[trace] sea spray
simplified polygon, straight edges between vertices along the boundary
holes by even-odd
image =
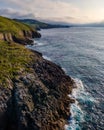
[[[43,55],[43,58],[47,60],[52,61],[51,58],[45,55]]]
[[[32,45],[27,45],[26,47],[30,49],[31,49],[35,50],[32,48],[39,46],[44,46],[46,43],[39,42],[39,38],[38,40],[35,39]]]
[[[66,68],[62,67],[62,69],[66,74],[67,72]]]
[[[74,88],[72,92],[72,93],[73,94],[68,96],[74,99],[75,99],[75,103],[71,104],[70,109],[71,115],[68,121],[69,123],[69,125],[65,125],[65,129],[68,130],[82,130],[83,126],[81,125],[86,122],[86,112],[82,109],[84,104],[86,104],[91,107],[92,107],[92,105],[94,101],[94,100],[88,92],[86,91],[82,82],[80,79],[74,78],[76,79],[73,79],[74,84]],[[41,42],[37,41],[36,44],[35,44],[32,46],[29,47],[32,48],[38,46],[42,46],[43,44],[44,43],[40,43]],[[46,55],[43,55],[43,58],[48,60],[51,61],[52,61],[51,58]],[[67,73],[66,67],[65,69],[64,67],[62,68],[65,73]],[[88,121],[88,118],[87,119]]]
[[[40,42],[37,40],[38,41],[34,40],[34,45],[32,46],[41,46],[46,44],[41,42]]]
[[[80,125],[83,130],[95,130],[93,129],[103,130],[104,128],[104,117],[103,119],[104,107],[104,97],[103,99],[104,91],[104,48],[104,42],[103,44],[104,38],[104,29],[100,28],[86,28],[80,27],[82,28],[77,28],[73,27],[75,28],[63,29],[62,29],[41,30],[42,36],[40,40],[36,39],[36,42],[41,42],[46,44],[42,46],[35,46],[31,48],[35,50],[36,50],[49,57],[57,64],[59,64],[67,70],[67,74],[73,77],[75,77],[79,78],[83,81],[84,87],[84,94],[88,96],[81,95],[84,96],[79,98],[77,97],[78,104],[82,111],[83,111],[84,117],[85,122],[84,123]],[[86,100],[83,99],[85,98],[82,97],[86,97]],[[94,99],[92,97],[93,95]],[[94,101],[98,100],[97,101],[97,102]]]
[[[86,112],[83,110],[82,109],[81,104],[86,104],[87,102],[87,106],[89,102],[91,108],[91,104],[93,104],[94,100],[92,96],[91,98],[91,95],[87,92],[86,91],[83,84],[81,80],[76,78],[77,79],[73,79],[74,83],[74,88],[72,92],[72,95],[69,95],[70,98],[74,98],[75,99],[75,103],[71,104],[70,108],[71,114],[71,116],[68,122],[69,122],[69,127],[67,124],[65,127],[66,130],[82,130],[82,125],[80,124],[84,124],[82,123],[86,122]]]

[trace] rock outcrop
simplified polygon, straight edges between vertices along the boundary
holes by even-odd
[[[35,51],[31,52],[30,51],[25,54],[27,50],[23,51],[23,47],[21,52],[20,46],[16,47],[16,43],[27,45],[25,44],[31,44],[32,42],[32,38],[39,37],[37,38],[41,37],[40,33],[39,33],[28,26],[3,17],[0,17],[1,23],[0,37],[0,41],[4,41],[4,42],[0,42],[0,44],[4,44],[5,42],[5,45],[1,46],[1,47],[4,52],[0,54],[3,59],[0,63],[3,63],[2,66],[5,66],[10,60],[13,61],[9,64],[7,64],[8,71],[4,75],[4,77],[9,77],[4,79],[6,79],[7,80],[2,79],[2,81],[2,82],[6,83],[5,85],[1,84],[0,87],[0,130],[64,130],[65,123],[66,124],[67,124],[68,118],[70,115],[70,104],[74,101],[67,96],[72,92],[73,84],[73,80],[68,76],[65,73],[60,67],[53,63],[43,58],[41,53]],[[1,79],[3,75],[3,74],[7,68],[5,67],[4,71],[1,74]],[[20,55],[19,52],[20,52],[26,55]],[[17,66],[13,71],[13,66]],[[6,55],[7,61],[6,63],[5,57]],[[6,44],[8,46],[9,45],[10,46],[6,48]],[[7,42],[11,43],[11,44],[7,44]],[[17,42],[14,44],[15,43],[12,44],[12,42]],[[16,59],[19,57],[18,61]],[[30,60],[28,62],[28,59],[32,59]],[[21,64],[23,65],[21,69]],[[24,62],[22,64],[21,61],[22,61]],[[9,52],[5,54],[5,52]],[[8,67],[9,66],[11,66],[11,68]],[[13,60],[10,59],[14,58]],[[7,75],[10,74],[10,76]],[[12,48],[9,47],[11,46]],[[25,60],[23,61],[24,58]]]
[[[36,31],[31,30],[29,31],[23,30],[19,32],[18,31],[18,36],[15,35],[9,32],[7,33],[8,32],[4,33],[0,33],[0,40],[6,41],[9,42],[14,42],[19,43],[24,45],[28,44],[32,44],[33,40],[31,39],[36,38],[40,38],[41,36],[41,34]]]
[[[37,52],[34,52],[34,56],[35,58],[33,64],[28,65],[31,69],[31,73],[21,72],[20,72],[19,76],[14,79],[13,78],[10,85],[6,88],[2,88],[4,87],[0,86],[0,130],[64,130],[64,126],[67,122],[68,118],[70,115],[70,111],[69,106],[72,101],[73,103],[73,100],[68,97],[68,94],[70,94],[72,90],[73,84],[73,82],[71,78],[65,74],[61,67],[60,67],[53,63],[42,58],[41,54]]]

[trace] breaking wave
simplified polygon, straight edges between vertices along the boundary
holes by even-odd
[[[71,114],[71,118],[70,116],[68,123],[69,121],[69,125],[67,125],[65,126],[66,130],[82,130],[82,125],[80,124],[84,124],[82,123],[86,122],[86,112],[83,110],[82,109],[81,105],[84,104],[82,105],[87,104],[88,106],[88,103],[91,107],[93,104],[93,102],[95,102],[94,98],[86,91],[83,84],[81,80],[76,78],[77,79],[73,79],[74,83],[74,88],[72,92],[72,93],[73,94],[68,96],[74,99],[75,99],[75,103],[71,104],[70,108]]]

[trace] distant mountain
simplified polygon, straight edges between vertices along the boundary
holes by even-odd
[[[71,27],[69,25],[65,25],[55,24],[50,24],[43,22],[37,21],[39,20],[29,19],[13,19],[15,20],[26,24],[30,25],[38,30],[43,29],[56,28],[66,28]]]
[[[13,19],[19,22],[26,23],[24,24],[30,25],[34,28],[38,30],[43,29],[58,28],[62,28],[77,27],[104,27],[104,21],[100,22],[82,24],[76,23],[77,24],[73,23],[69,23],[69,26],[67,22],[67,24],[65,23],[55,22],[57,23],[53,22],[54,23],[50,22],[52,23],[43,22],[33,19]]]
[[[77,27],[104,27],[104,22],[97,22],[95,23],[82,24],[72,24],[72,26]]]
[[[104,22],[99,22],[97,23],[93,23],[89,24],[89,26],[96,27],[104,27]]]

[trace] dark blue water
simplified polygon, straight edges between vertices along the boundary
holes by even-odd
[[[73,92],[72,96],[76,99],[76,103],[71,105],[71,111],[72,115],[69,121],[70,126],[66,126],[66,130],[104,130],[104,28],[71,28],[67,29],[55,29],[43,30],[41,31],[42,37],[43,38],[35,40],[34,44],[35,45],[31,48],[37,50],[43,53],[44,56],[49,58],[54,62],[63,67],[67,74],[71,76],[74,80],[77,87],[77,89],[74,89]]]

